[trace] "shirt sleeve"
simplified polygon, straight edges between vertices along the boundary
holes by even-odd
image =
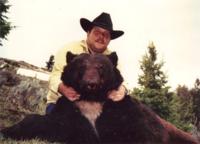
[[[61,95],[58,91],[59,84],[62,82],[61,79],[61,75],[63,71],[64,66],[67,65],[66,58],[67,52],[70,51],[75,54],[79,54],[85,52],[86,52],[85,42],[83,41],[79,42],[73,42],[66,45],[58,51],[55,55],[55,61],[52,72],[51,73],[49,79],[49,87],[48,85],[49,90],[47,96],[47,103],[55,103],[57,100]]]
[[[64,49],[59,50],[55,56],[55,61],[52,72],[51,72],[49,80],[49,89],[55,93],[59,94],[58,93],[58,87],[61,82],[61,74],[63,71],[63,69],[66,64],[66,58],[67,48],[62,48]]]

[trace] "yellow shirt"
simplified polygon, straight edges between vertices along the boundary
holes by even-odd
[[[89,51],[86,42],[83,40],[79,42],[75,42],[67,45],[63,48],[59,50],[55,56],[55,61],[54,66],[52,72],[50,76],[49,83],[49,90],[47,96],[47,103],[56,103],[57,99],[62,95],[58,92],[58,87],[61,82],[61,74],[63,71],[64,66],[67,64],[66,61],[66,55],[68,51],[70,51],[74,54],[89,53]],[[102,53],[106,55],[111,53],[111,51],[107,49]]]

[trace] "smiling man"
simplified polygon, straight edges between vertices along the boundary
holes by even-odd
[[[111,53],[111,52],[108,48],[108,46],[111,40],[115,39],[123,35],[124,33],[123,31],[117,30],[113,30],[113,26],[110,14],[103,12],[92,21],[89,21],[89,20],[85,18],[81,18],[80,21],[81,26],[83,29],[87,34],[86,40],[84,40],[66,45],[65,47],[58,51],[58,52],[55,56],[55,62],[49,81],[49,91],[47,95],[47,104],[46,113],[49,114],[52,110],[53,109],[56,102],[61,95],[63,95],[69,99],[69,100],[74,101],[78,99],[80,95],[76,92],[73,88],[63,84],[61,81],[61,75],[63,71],[64,66],[67,64],[66,61],[66,54],[69,50],[70,51],[75,54],[86,53],[101,53],[107,55]],[[110,91],[108,94],[110,99],[114,101],[120,101],[124,96],[126,92],[126,87],[122,83],[117,90]]]

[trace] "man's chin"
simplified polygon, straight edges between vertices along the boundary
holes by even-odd
[[[102,53],[107,49],[103,47],[95,47],[97,48],[93,48],[92,51],[96,53]]]

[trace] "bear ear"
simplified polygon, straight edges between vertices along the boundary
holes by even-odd
[[[117,52],[113,52],[109,55],[108,56],[108,57],[111,61],[115,67],[117,66],[118,58],[117,54],[115,53]]]
[[[66,58],[66,62],[69,63],[74,59],[77,55],[76,55],[69,51],[68,53],[67,51]]]

